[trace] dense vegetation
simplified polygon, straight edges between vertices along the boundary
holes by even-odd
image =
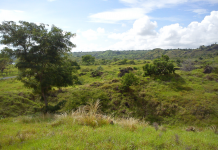
[[[163,49],[157,48],[153,50],[137,50],[115,51],[109,50],[105,51],[89,52],[72,52],[71,54],[75,57],[81,57],[85,55],[91,55],[98,59],[111,59],[109,60],[116,59],[143,59],[154,59],[162,56],[163,55],[167,55],[171,58],[198,58],[203,57],[201,58],[207,57],[212,58],[217,55],[218,55],[217,48],[218,48],[218,44],[214,43],[216,44],[213,44],[206,46],[203,45],[198,48],[194,49]]]
[[[6,71],[16,72],[18,77],[0,81],[0,129],[0,149],[29,149],[33,148],[60,149],[66,149],[70,148],[81,149],[128,149],[217,149],[218,121],[218,45],[201,46],[197,49],[191,50],[165,50],[157,49],[150,51],[120,51],[116,51],[77,53],[69,54],[69,48],[75,46],[68,39],[74,35],[68,32],[64,33],[54,25],[49,32],[43,24],[39,25],[21,21],[22,27],[11,22],[0,27],[1,32],[5,30],[12,24],[11,28],[24,34],[3,34],[2,43],[11,44],[18,48],[14,50],[5,48],[0,55],[0,60],[7,60],[3,69],[4,76],[11,76],[16,74],[7,74]],[[27,45],[18,45],[27,42],[28,37],[32,39]],[[16,42],[22,35],[22,41]],[[16,58],[15,64],[10,62]]]

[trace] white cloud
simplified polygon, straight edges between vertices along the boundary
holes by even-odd
[[[116,9],[112,11],[108,11],[95,14],[94,14],[88,17],[94,22],[98,22],[113,23],[117,22],[121,20],[134,20],[140,18],[144,15],[145,11],[144,9],[140,8],[127,8],[123,9]]]
[[[139,19],[135,21],[133,25],[133,29],[136,34],[143,35],[152,35],[156,34],[155,30],[153,30],[157,27],[157,23],[155,22],[151,22],[147,16],[143,16],[145,17]]]
[[[207,13],[207,10],[205,9],[194,9],[193,11],[194,13],[203,14]]]
[[[27,17],[24,11],[16,10],[8,10],[0,9],[0,22],[5,21],[13,21],[26,20]]]
[[[132,28],[125,32],[117,34],[118,33],[112,33],[107,37],[109,38],[121,40],[108,48],[109,49],[119,50],[142,49],[152,49],[157,47],[164,48],[195,48],[201,45],[206,45],[217,42],[218,24],[218,11],[213,11],[210,15],[205,17],[201,22],[192,22],[186,27],[182,27],[177,23],[162,27],[157,33],[154,29],[157,25],[157,22],[152,22],[146,17],[144,17],[135,21]]]
[[[97,31],[95,31],[91,29],[90,29],[86,31],[82,31],[84,32],[78,31],[81,32],[82,36],[86,38],[88,40],[94,40],[98,39],[98,37],[105,33],[105,32],[104,28],[99,27],[98,29],[97,27]]]
[[[86,31],[84,31],[82,32],[82,36],[89,40],[96,40],[97,38],[97,32],[91,29],[90,29]]]
[[[133,3],[137,3],[139,1],[135,0],[120,0],[121,2],[133,4]]]
[[[126,27],[126,24],[122,23],[121,27],[122,25],[122,27]]]
[[[155,22],[150,21],[148,17],[146,16],[143,17],[135,21],[133,25],[133,28],[132,28],[126,32],[122,33],[113,33],[108,36],[109,38],[116,39],[121,39],[125,40],[124,39],[128,40],[133,38],[137,38],[137,36],[147,36],[145,37],[150,36],[148,37],[153,36],[156,34],[157,34],[155,30],[156,26],[157,28],[157,23]]]
[[[73,52],[88,51],[98,51],[102,50],[102,47],[98,46],[100,45],[98,44],[86,42],[85,43],[82,36],[79,35],[81,34],[76,34],[78,35],[70,40],[75,44],[76,44],[76,48],[73,48],[72,50]]]
[[[90,15],[89,18],[94,22],[111,23],[115,23],[119,21],[128,20],[135,20],[140,18],[146,14],[156,9],[173,7],[174,6],[181,4],[187,3],[191,3],[195,4],[197,2],[201,2],[203,1],[211,4],[216,3],[218,3],[218,0],[119,0],[125,4],[127,4],[131,7],[127,8],[117,9],[109,11],[102,12]],[[204,9],[194,9],[193,12],[200,14],[201,14],[208,12]]]
[[[105,32],[104,28],[100,28],[100,26],[97,30],[98,33],[103,33],[101,34],[105,33]]]

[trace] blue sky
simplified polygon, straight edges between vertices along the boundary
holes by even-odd
[[[21,20],[38,23],[52,24],[66,31],[69,31],[78,35],[71,40],[78,46],[71,51],[91,51],[114,50],[142,50],[158,48],[162,48],[166,49],[171,48],[195,48],[201,45],[207,45],[218,42],[218,0],[135,0],[18,0],[0,0],[0,22],[5,21],[17,21]]]

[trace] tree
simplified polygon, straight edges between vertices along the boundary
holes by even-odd
[[[72,85],[72,82],[69,82],[71,78],[72,74],[70,69],[63,71],[66,66],[67,65],[63,65],[64,57],[63,57],[66,52],[70,52],[71,47],[72,48],[76,46],[69,40],[76,35],[69,32],[65,32],[59,28],[53,25],[49,32],[45,24],[36,25],[38,24],[23,21],[19,21],[19,25],[12,21],[4,21],[0,26],[0,35],[1,43],[12,47],[14,56],[19,59],[18,63],[16,65],[20,72],[18,79],[22,81],[24,85],[30,88],[33,88],[34,92],[36,92],[40,94],[44,100],[46,108],[48,107],[47,95],[52,86],[63,86]],[[63,77],[64,81],[60,83],[60,77]],[[60,75],[56,76],[57,72]]]
[[[0,70],[3,74],[4,69],[6,69],[6,68],[10,63],[11,65],[13,61],[10,56],[10,55],[12,52],[12,50],[7,48],[6,46],[5,48],[1,50],[0,57]]]
[[[51,78],[51,79],[53,83],[52,85],[58,87],[60,89],[62,87],[67,87],[68,85],[72,85],[77,83],[78,81],[78,77],[76,75],[72,75],[72,72],[74,72],[79,69],[77,68],[80,66],[75,66],[74,67],[75,63],[74,61],[72,66],[72,61],[71,61],[67,59],[63,60],[59,65],[54,65],[47,70],[51,73],[48,73],[54,75],[49,77]]]
[[[131,71],[130,73],[126,73],[122,78],[121,82],[122,86],[121,89],[125,90],[124,91],[128,89],[129,89],[130,86],[134,84],[137,84],[138,83],[138,79]]]
[[[75,61],[71,60],[69,60],[70,64],[74,69],[79,70],[80,69],[80,65]]]
[[[82,62],[87,65],[89,65],[94,64],[95,60],[95,57],[94,57],[90,55],[86,55],[82,56]]]
[[[144,66],[143,67],[144,72],[145,72],[144,74],[145,76],[150,75],[148,76],[155,75],[165,75],[170,74],[175,72],[174,66],[172,62],[169,61],[169,57],[166,55],[162,55],[162,57],[158,59],[155,59],[153,62],[153,64],[147,64]]]

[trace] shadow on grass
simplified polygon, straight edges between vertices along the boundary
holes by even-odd
[[[167,75],[155,76],[154,79],[156,80],[165,81],[165,83],[167,83],[170,87],[172,89],[177,92],[182,91],[189,91],[193,90],[191,87],[185,86],[186,82],[185,82],[184,78],[183,78],[178,74],[169,74],[171,75]]]

